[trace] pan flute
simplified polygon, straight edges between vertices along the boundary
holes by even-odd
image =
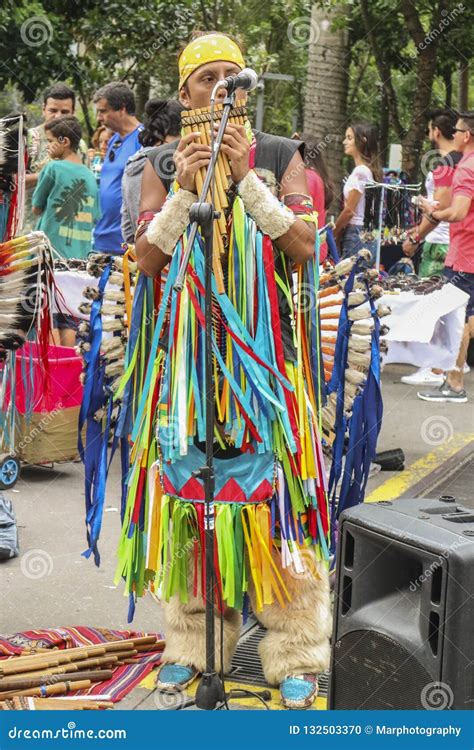
[[[227,211],[229,207],[228,191],[232,181],[229,159],[221,150],[216,163],[215,178],[214,206],[221,216],[214,222],[213,244],[214,252],[214,271],[218,284],[222,277],[222,272],[220,268],[220,260],[226,252],[228,245]],[[183,111],[181,116],[182,120],[182,136],[195,132],[200,132],[199,142],[205,145],[211,145],[210,125],[211,121],[211,108],[207,108]],[[240,102],[236,102],[236,106],[231,110],[229,118],[230,123],[245,125],[248,120],[246,107]],[[196,188],[199,195],[201,194],[207,168],[201,168],[196,175]],[[223,104],[216,104],[214,108],[214,121],[219,123],[222,118],[223,110]],[[211,201],[211,189],[205,199]]]

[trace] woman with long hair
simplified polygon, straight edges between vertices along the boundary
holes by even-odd
[[[343,142],[345,155],[350,156],[354,160],[355,166],[345,183],[343,188],[344,206],[337,219],[334,233],[343,257],[347,257],[356,253],[365,246],[375,255],[375,241],[364,242],[361,237],[364,223],[365,203],[365,192],[367,184],[373,180],[380,181],[382,175],[379,163],[377,129],[374,124],[362,122],[353,122],[346,130],[345,137]]]
[[[304,145],[304,160],[306,176],[309,192],[313,200],[313,205],[318,214],[318,228],[324,227],[326,221],[326,212],[332,202],[334,195],[334,187],[321,152],[322,148],[321,141],[317,139],[315,135],[307,133],[294,133],[293,139],[301,140]],[[320,258],[321,262],[325,260],[327,256],[327,246],[324,242],[320,248]]]
[[[124,172],[122,183],[122,216],[121,229],[124,242],[133,243],[138,219],[138,208],[140,199],[142,175],[147,158],[153,155],[154,149],[165,143],[176,141],[180,137],[181,125],[181,113],[185,108],[178,100],[168,100],[150,99],[145,106],[145,127],[140,133],[138,138],[143,148],[129,159]]]

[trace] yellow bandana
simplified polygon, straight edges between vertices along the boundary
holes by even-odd
[[[218,61],[222,61],[234,63],[243,69],[245,65],[241,50],[235,42],[226,36],[219,34],[210,34],[197,38],[188,44],[181,54],[179,60],[179,88],[181,88],[192,73],[200,67],[205,64]]]

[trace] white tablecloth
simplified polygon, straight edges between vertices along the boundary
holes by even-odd
[[[465,317],[465,309],[469,298],[467,294],[450,284],[446,284],[440,289],[425,295],[416,295],[412,292],[402,292],[398,294],[386,294],[378,301],[391,307],[392,314],[381,319],[391,329],[384,339],[389,343],[388,353],[383,357],[384,364],[393,363],[403,363],[421,367],[436,367],[447,370],[451,369],[455,364],[461,340]]]
[[[465,309],[469,296],[449,283],[440,289],[423,296],[408,292],[402,292],[398,294],[385,294],[378,302],[391,306],[392,314],[381,319],[391,328],[385,339],[389,345],[388,353],[384,357],[384,364],[393,363],[403,363],[421,367],[438,367],[442,369],[450,369],[454,366],[458,353],[465,317]],[[56,284],[63,295],[68,307],[75,316],[84,319],[89,317],[79,313],[78,307],[84,300],[82,296],[83,289],[87,286],[97,286],[99,280],[82,271],[57,271],[55,275]]]
[[[89,316],[80,313],[78,308],[81,303],[86,301],[83,295],[83,290],[88,286],[98,287],[99,279],[91,276],[85,271],[56,271],[54,275],[56,284],[65,301],[66,306],[73,316],[83,319],[88,319]],[[53,311],[57,312],[56,305]]]

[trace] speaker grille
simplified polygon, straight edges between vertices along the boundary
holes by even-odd
[[[363,709],[383,710],[392,709],[423,709],[421,694],[424,687],[433,681],[432,677],[412,654],[395,641],[383,634],[366,630],[356,630],[345,635],[335,644],[331,691],[332,701],[331,708],[340,710]]]

